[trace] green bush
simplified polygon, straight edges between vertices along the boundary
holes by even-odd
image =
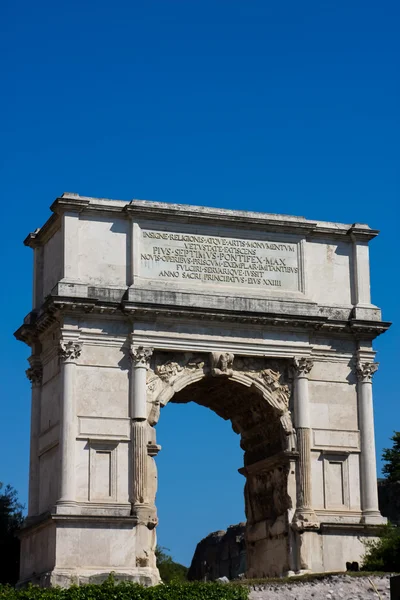
[[[387,463],[383,466],[382,473],[386,476],[388,481],[395,482],[400,481],[400,432],[395,431],[393,436],[390,438],[393,443],[393,447],[389,449],[383,449],[382,459]]]
[[[0,579],[0,584],[14,584],[18,581],[19,568],[20,542],[16,535],[23,521],[23,516],[22,512],[23,506],[18,502],[17,493],[10,485],[4,486],[0,481]]]
[[[187,576],[188,568],[181,564],[174,561],[170,555],[166,551],[167,549],[157,545],[155,553],[157,565],[163,583],[182,582],[187,581]]]
[[[366,555],[365,553],[362,569],[366,571],[375,571],[400,572],[400,528],[389,524],[382,529],[382,533],[380,537],[377,541],[371,541],[366,543]]]
[[[33,586],[17,590],[10,586],[0,586],[0,600],[6,600],[248,600],[248,589],[243,586],[228,584],[193,582],[163,584],[147,588],[131,582],[121,582],[115,585],[112,577],[100,585],[92,585],[72,586],[68,589],[54,588],[41,588]]]

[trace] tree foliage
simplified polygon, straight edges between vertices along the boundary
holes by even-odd
[[[18,579],[19,571],[19,562],[20,544],[19,539],[15,536],[21,526],[23,519],[23,513],[22,515],[23,506],[18,502],[17,493],[10,485],[4,486],[0,481],[0,579],[0,583],[15,584]]]
[[[164,583],[177,582],[181,582],[186,581],[187,577],[188,568],[181,564],[175,562],[170,555],[165,551],[169,550],[161,546],[157,546],[155,551],[156,557],[157,566],[159,570],[161,578]]]
[[[382,471],[387,478],[388,481],[395,482],[400,481],[400,431],[398,432],[394,432],[394,435],[390,438],[393,443],[393,447],[388,449],[383,450],[382,458],[386,463],[383,468]]]
[[[371,541],[366,543],[367,550],[364,559],[362,569],[368,571],[400,572],[400,528],[390,524],[383,528],[381,536],[377,541]]]

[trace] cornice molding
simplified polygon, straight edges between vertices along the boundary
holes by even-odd
[[[34,232],[28,234],[24,241],[24,245],[33,248],[41,247],[47,240],[53,236],[56,231],[60,229],[61,225],[61,220],[59,215],[53,214],[46,222],[41,228],[37,228]]]
[[[298,234],[304,237],[314,237],[329,236],[329,238],[368,241],[376,236],[379,232],[364,224],[355,223],[351,225],[338,223],[308,220],[304,217],[206,207],[200,206],[168,203],[144,200],[134,200],[128,201],[96,198],[83,196],[73,193],[64,193],[53,202],[51,209],[54,213],[44,225],[26,238],[25,243],[30,246],[35,235],[35,243],[40,245],[45,242],[46,232],[52,225],[53,221],[65,212],[90,213],[114,215],[118,214],[120,218],[181,223],[202,223],[206,225],[212,223],[218,226],[230,226],[234,225],[236,229],[251,229],[282,233]]]
[[[234,226],[241,229],[257,226],[261,226],[272,232],[279,232],[283,230],[288,233],[294,233],[306,235],[312,232],[317,226],[316,222],[307,220],[303,217],[293,217],[246,211],[240,211],[205,207],[138,200],[133,200],[124,207],[124,212],[132,217],[176,222],[187,223],[189,218],[191,223],[203,223],[207,224],[211,221],[220,224]]]
[[[24,319],[24,323],[14,334],[17,339],[30,345],[45,331],[65,314],[100,314],[105,317],[118,318],[123,317],[130,321],[144,319],[156,319],[162,317],[169,319],[235,323],[251,325],[260,325],[280,329],[294,329],[325,333],[329,334],[348,335],[358,340],[373,339],[387,330],[391,324],[387,322],[377,321],[358,321],[354,319],[337,321],[330,320],[328,316],[310,316],[269,313],[256,313],[237,311],[218,310],[205,308],[164,306],[163,305],[122,302],[105,302],[94,299],[82,298],[50,297],[39,311],[33,311]]]
[[[80,213],[90,204],[90,200],[88,198],[80,197],[79,194],[72,194],[64,193],[53,202],[50,208],[53,212],[60,215],[66,212],[76,212]]]
[[[368,225],[359,223],[354,223],[348,231],[348,233],[353,241],[361,241],[365,242],[369,241],[375,237],[379,234],[379,230],[375,230],[371,229]]]

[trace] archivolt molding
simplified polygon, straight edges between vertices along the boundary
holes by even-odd
[[[276,361],[262,357],[235,356],[231,353],[225,352],[212,352],[208,354],[185,352],[169,353],[156,351],[153,356],[151,366],[147,375],[147,383],[148,401],[150,408],[149,421],[153,426],[158,420],[160,407],[166,405],[177,392],[190,385],[200,381],[208,376],[219,377],[226,377],[259,393],[279,415],[285,435],[291,436],[292,442],[287,444],[293,446],[294,431],[289,410],[290,388],[287,376],[282,370],[282,365]]]

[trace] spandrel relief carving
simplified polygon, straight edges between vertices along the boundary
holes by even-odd
[[[154,370],[154,374],[164,383],[171,385],[178,377],[197,370],[203,370],[206,364],[206,359],[201,355],[196,355],[192,353],[160,353],[155,356]]]
[[[234,354],[226,352],[213,352],[210,354],[211,372],[212,376],[232,376],[233,370]]]
[[[289,383],[289,368],[287,364],[280,362],[258,357],[238,357],[235,361],[235,370],[243,373],[259,382],[272,394],[282,407],[287,409],[289,406],[291,391]]]
[[[266,369],[261,372],[261,376],[266,386],[271,392],[275,394],[278,400],[287,407],[289,406],[290,392],[289,385],[282,383],[282,375],[279,371],[275,371],[272,369]]]
[[[184,367],[177,362],[169,361],[165,363],[157,366],[156,365],[155,372],[163,381],[167,382],[171,379],[175,377],[181,372],[183,371]]]

